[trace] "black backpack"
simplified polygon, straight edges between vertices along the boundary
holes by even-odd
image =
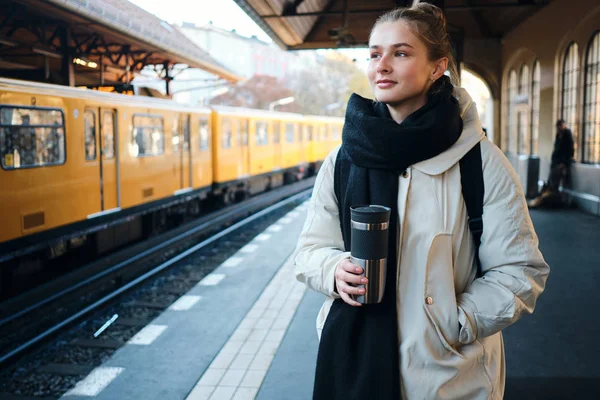
[[[469,225],[476,251],[475,255],[477,266],[477,278],[482,277],[481,263],[479,257],[479,248],[483,231],[483,220],[482,220],[484,196],[484,183],[482,166],[481,147],[479,142],[460,160],[459,164],[460,168],[462,192],[468,213]],[[347,182],[341,182],[340,171],[341,166],[336,160],[334,176],[334,188],[337,200],[341,198],[341,188],[347,184]]]

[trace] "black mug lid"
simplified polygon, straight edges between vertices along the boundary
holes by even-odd
[[[378,205],[355,205],[350,207],[351,213],[351,220],[356,222],[372,224],[379,223],[384,223],[389,222],[391,211],[389,207]]]

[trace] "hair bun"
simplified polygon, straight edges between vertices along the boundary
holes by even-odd
[[[415,9],[426,14],[430,15],[436,19],[437,19],[440,24],[442,24],[444,30],[446,30],[446,18],[441,8],[429,3],[424,2],[420,2],[410,8]]]

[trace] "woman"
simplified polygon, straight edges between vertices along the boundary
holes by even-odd
[[[377,103],[353,94],[348,104],[342,146],[330,153],[319,171],[295,257],[297,279],[328,296],[316,320],[320,341],[314,392],[314,399],[499,399],[503,398],[505,372],[502,330],[534,309],[537,297],[542,293],[550,269],[542,257],[517,176],[502,152],[484,137],[474,104],[464,89],[454,89],[444,71],[457,78],[442,10],[424,2],[410,8],[397,9],[379,17],[371,33],[368,75]],[[380,204],[392,208],[386,289],[382,303],[361,305],[349,297],[364,292],[356,286],[365,283],[357,266],[350,263],[348,217],[351,204]],[[468,226],[468,216],[462,195],[459,160],[476,145],[480,144],[485,186],[482,241],[479,251],[483,276],[476,277],[475,249]],[[347,185],[340,189],[337,199],[333,176],[345,173]],[[348,171],[339,170],[343,160],[350,166]]]

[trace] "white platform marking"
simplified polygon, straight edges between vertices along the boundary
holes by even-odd
[[[127,344],[136,345],[150,345],[167,329],[167,325],[156,325],[150,324],[145,327],[129,340]]]
[[[77,383],[75,387],[64,394],[64,396],[96,396],[114,380],[125,368],[113,367],[98,367],[93,370],[87,377]]]
[[[294,210],[295,211],[292,211],[288,212],[286,216],[291,218],[295,218],[299,216],[299,212]]]
[[[271,225],[268,229],[267,227],[267,231],[272,232],[277,232],[281,231],[283,227],[281,225],[277,225],[277,224],[275,225]]]
[[[278,223],[283,224],[288,224],[292,222],[292,218],[288,217],[284,217],[279,219]]]
[[[295,281],[292,262],[289,258],[284,265],[277,273],[239,325],[236,330],[212,362],[186,400],[215,399],[246,399],[252,400],[255,398],[297,308],[300,300],[306,289],[304,285]],[[265,329],[263,325],[268,325],[272,320],[273,324],[270,329]],[[224,371],[222,378],[216,376]]]
[[[217,285],[220,281],[224,279],[226,275],[222,274],[219,274],[211,273],[201,280],[198,284],[198,285],[207,286],[213,286]]]
[[[181,311],[188,310],[196,304],[202,297],[193,295],[185,295],[181,297],[169,307],[169,310],[176,311]]]
[[[263,242],[266,241],[271,238],[271,234],[265,233],[264,233],[257,235],[255,238],[255,240]]]
[[[254,244],[247,244],[238,251],[245,253],[250,253],[254,252],[258,249],[258,245]]]
[[[242,263],[242,261],[245,259],[242,257],[238,257],[232,256],[234,257],[231,257],[224,262],[222,264],[223,267],[232,268],[230,267],[235,267]]]

